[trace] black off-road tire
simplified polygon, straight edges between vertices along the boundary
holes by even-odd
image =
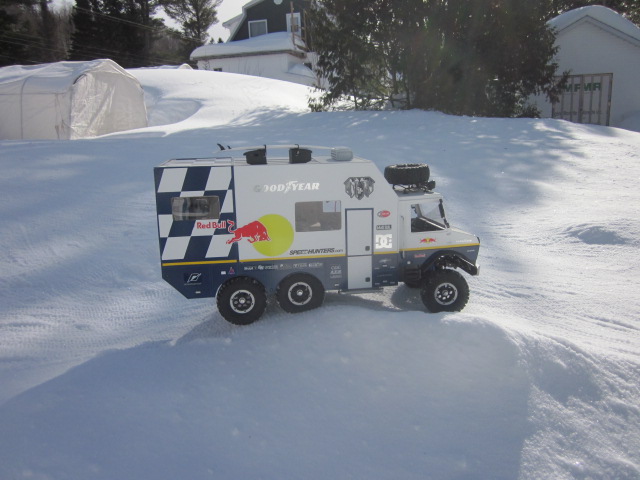
[[[276,298],[282,309],[289,313],[297,313],[317,308],[322,305],[324,298],[325,290],[321,282],[314,276],[307,274],[292,274],[283,279],[278,286],[276,293]]]
[[[237,277],[228,281],[221,286],[216,297],[217,308],[221,315],[229,322],[236,325],[248,325],[258,320],[265,311],[267,303],[266,293],[263,285],[256,280],[246,277]]]
[[[469,289],[466,279],[458,272],[451,269],[444,269],[433,272],[427,277],[421,292],[421,297],[424,304],[431,313],[461,311],[467,304],[469,297]]]
[[[384,174],[385,179],[392,185],[416,185],[423,184],[429,181],[430,171],[428,164],[399,164],[385,167]]]

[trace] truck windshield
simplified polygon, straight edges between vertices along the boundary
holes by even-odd
[[[436,231],[445,229],[449,226],[445,216],[444,206],[443,205],[442,200],[435,200],[411,205],[411,231],[415,232]]]

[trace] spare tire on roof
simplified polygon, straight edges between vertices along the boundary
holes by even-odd
[[[428,164],[398,164],[385,167],[384,174],[385,179],[391,184],[396,185],[418,185],[428,182],[430,175],[430,170]]]

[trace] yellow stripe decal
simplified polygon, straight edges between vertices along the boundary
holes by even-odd
[[[466,244],[441,246],[423,247],[414,248],[402,249],[401,251],[405,252],[408,251],[415,251],[426,250],[437,249],[460,248],[470,247],[474,246],[478,246],[481,244],[477,243],[474,243],[470,244]]]
[[[340,255],[326,255],[306,256],[284,257],[265,258],[257,259],[248,259],[240,260],[240,263],[261,262],[278,261],[291,260],[293,261],[297,260],[314,259],[329,258],[333,258],[346,257],[342,254]]]
[[[232,263],[237,263],[237,260],[221,260],[217,261],[210,261],[188,262],[181,262],[163,263],[162,265],[163,267],[168,266],[180,266],[203,265],[217,264]]]
[[[232,259],[226,260],[210,261],[188,262],[181,262],[163,263],[162,267],[175,266],[182,266],[205,265],[217,264],[236,263],[267,262],[280,261],[288,260],[292,261],[308,259],[331,258],[345,257],[344,253],[343,255],[328,255],[310,256],[288,257],[279,257],[255,259],[233,260]]]
[[[259,259],[229,260],[204,261],[194,262],[178,262],[162,263],[162,267],[177,266],[183,266],[206,265],[233,263],[269,262],[278,261],[290,261],[314,259],[338,258],[347,256],[345,254],[339,255],[324,255],[308,256],[286,257],[263,258]],[[442,246],[424,247],[401,249],[401,252],[455,248],[461,248],[479,246],[479,243],[475,243],[471,244],[466,244]],[[376,251],[374,255],[388,255],[397,254],[400,252],[394,251],[390,252],[382,251]]]

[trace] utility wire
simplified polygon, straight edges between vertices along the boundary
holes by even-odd
[[[84,12],[92,16],[101,17],[110,22],[118,23],[134,27],[141,30],[145,30],[160,35],[168,35],[191,41],[198,42],[199,39],[187,35],[180,31],[164,26],[157,26],[147,25],[127,19],[114,16],[106,13],[94,11],[80,7],[74,6],[73,8],[81,12]],[[172,60],[172,57],[164,57],[156,55],[144,57],[130,52],[123,52],[108,48],[95,46],[83,47],[83,52],[90,56],[107,57],[115,56],[126,59],[134,63],[139,63],[146,62],[159,65]],[[47,46],[43,38],[25,33],[15,32],[4,32],[0,34],[0,43],[38,49],[50,52],[59,52],[59,49],[52,48]],[[32,63],[38,63],[37,61],[22,59],[17,59],[8,55],[1,54],[1,57]]]
[[[74,6],[75,9],[89,14],[106,18],[112,21],[128,24],[139,28],[161,33],[167,32],[177,35],[186,40],[200,41],[198,38],[189,36],[180,31],[170,28],[166,26],[158,27],[143,24],[133,21],[111,15],[101,12],[94,11],[80,7]]]

